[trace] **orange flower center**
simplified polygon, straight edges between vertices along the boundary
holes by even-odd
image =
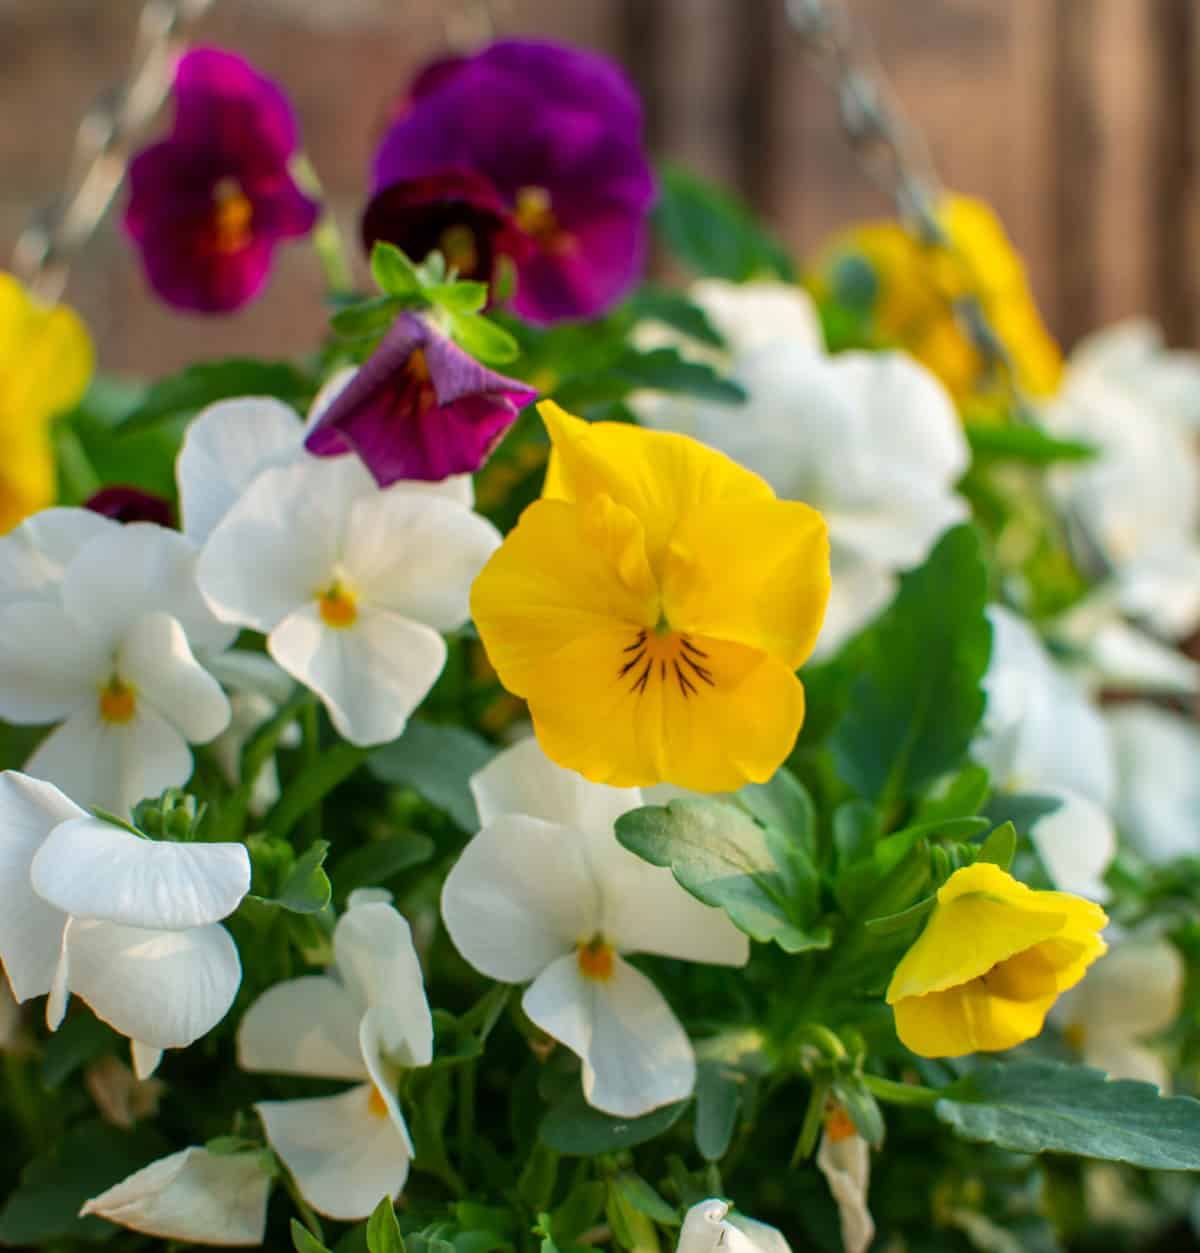
[[[574,246],[574,237],[562,229],[553,210],[551,197],[547,189],[539,186],[526,186],[518,190],[515,200],[515,221],[520,230],[537,241],[548,251],[561,253],[570,251]]]
[[[389,1110],[385,1097],[377,1086],[372,1085],[368,1100],[368,1110],[371,1115],[377,1118],[382,1119],[389,1117]]]
[[[99,711],[101,719],[107,723],[116,725],[125,724],[132,720],[136,712],[136,696],[133,688],[126,685],[116,675],[99,692]]]
[[[857,1135],[857,1130],[845,1107],[834,1102],[827,1108],[824,1118],[825,1135],[833,1142],[839,1142]]]
[[[622,650],[616,676],[629,684],[629,690],[639,695],[644,694],[654,682],[676,686],[685,699],[701,694],[706,687],[715,687],[715,678],[708,664],[709,654],[695,643],[686,633],[656,628],[652,630],[643,628],[636,631],[630,643]]]
[[[335,582],[317,596],[320,615],[325,624],[336,629],[345,629],[351,627],[356,623],[358,616],[357,600],[354,595],[339,583]]]
[[[415,348],[404,365],[404,373],[412,388],[412,406],[418,417],[437,407],[437,393],[433,384],[424,349]]]
[[[251,241],[252,231],[253,206],[234,177],[224,177],[215,184],[212,194],[213,202],[209,227],[209,242],[214,251],[221,254],[233,253],[245,247]]]
[[[577,959],[580,972],[585,978],[603,982],[611,978],[613,971],[615,954],[613,948],[598,934],[588,941],[580,943],[577,947]]]

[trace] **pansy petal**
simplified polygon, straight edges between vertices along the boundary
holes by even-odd
[[[95,1215],[124,1227],[162,1239],[227,1247],[256,1246],[264,1241],[268,1199],[273,1179],[260,1153],[213,1154],[200,1147],[190,1147],[148,1165],[84,1204],[79,1216]]]
[[[1110,951],[1096,963],[1085,980],[1065,995],[1055,1010],[1056,1021],[1081,1027],[1085,1048],[1095,1036],[1105,1034],[1130,1040],[1147,1038],[1169,1029],[1180,1014],[1187,971],[1178,949],[1163,937],[1133,935],[1115,941]]]
[[[1090,799],[1068,789],[1042,789],[1042,794],[1060,801],[1056,809],[1037,818],[1029,827],[1029,835],[1046,870],[1056,888],[1099,902],[1107,901],[1110,894],[1104,880],[1104,874],[1117,852],[1116,832],[1108,813]]]
[[[47,722],[67,716],[84,705],[98,706],[100,687],[108,679],[112,661],[101,643],[79,629],[60,606],[50,601],[13,603],[0,613],[0,716],[18,724]]]
[[[377,1109],[372,1085],[362,1085],[335,1096],[303,1100],[258,1103],[255,1108],[262,1119],[270,1145],[292,1173],[304,1198],[321,1214],[340,1221],[355,1221],[368,1217],[384,1196],[397,1197],[407,1178],[410,1161],[409,1148],[384,1108]]]
[[[243,1017],[237,1035],[238,1063],[245,1070],[357,1080],[367,1077],[359,1046],[358,1025],[364,1005],[343,985],[326,976],[312,974],[273,985],[252,1004]]]
[[[856,1134],[835,1138],[827,1131],[823,1134],[816,1161],[818,1168],[825,1177],[838,1208],[844,1253],[866,1253],[874,1237],[875,1224],[867,1206],[870,1166],[870,1148],[866,1140]]]
[[[227,930],[220,923],[183,931],[150,930],[100,921],[73,919],[67,938],[70,990],[85,1000],[98,1017],[125,1035],[158,1049],[187,1047],[218,1024],[232,1005],[242,977],[238,950]]]
[[[283,464],[301,455],[302,421],[291,407],[272,397],[246,397],[218,402],[201,411],[189,424],[176,464],[176,479],[180,497],[183,532],[200,547],[257,474],[272,464]]]
[[[184,632],[177,620],[165,613],[153,613],[135,623],[123,639],[117,657],[117,673],[135,690],[138,699],[145,699],[192,743],[205,743],[220,733],[230,721],[230,704],[219,683],[195,660]]]
[[[131,1060],[135,1078],[140,1081],[148,1079],[157,1069],[163,1054],[163,1050],[154,1046],[148,1045],[134,1038],[130,1043]]]
[[[368,1009],[359,1026],[359,1039],[361,1054],[375,1090],[375,1097],[385,1105],[388,1116],[410,1154],[415,1155],[415,1149],[397,1097],[396,1084],[398,1071],[404,1066],[403,1061],[398,1062],[385,1043],[385,1036],[393,1033],[396,1027],[387,1025],[388,1011],[383,1005]],[[427,1064],[431,1057],[432,1047],[429,1054],[421,1064]]]
[[[695,1060],[689,1038],[652,982],[618,956],[606,981],[583,976],[575,953],[556,960],[528,988],[521,1004],[531,1020],[578,1055],[583,1063],[583,1090],[588,1103],[605,1112],[620,1117],[635,1117],[672,1102],[688,1098],[695,1083]]]
[[[525,982],[568,953],[573,962],[575,945],[592,937],[601,920],[599,893],[584,855],[583,844],[570,829],[521,814],[497,817],[468,844],[445,881],[441,903],[443,920],[455,946],[471,965],[488,977],[514,983]]]
[[[49,991],[59,959],[66,916],[34,893],[30,880],[30,865],[49,833],[60,823],[84,816],[85,812],[49,783],[11,771],[0,772],[0,887],[5,905],[0,911],[0,958],[15,998],[19,1003]]]
[[[842,558],[834,547],[832,561],[830,596],[812,657],[813,661],[827,660],[838,652],[843,644],[874,620],[894,598],[898,585],[898,578],[886,568],[873,562]]]
[[[0,606],[16,600],[57,599],[64,571],[77,552],[92,539],[116,526],[113,521],[89,509],[77,508],[50,508],[33,515],[0,539]]]
[[[343,563],[359,594],[369,602],[442,632],[457,629],[468,619],[470,586],[501,540],[494,526],[481,516],[450,501],[399,486],[355,502],[347,528]]]
[[[32,886],[47,902],[73,916],[111,921],[127,926],[180,931],[220,921],[236,909],[250,888],[250,860],[245,846],[239,843],[181,843],[147,840],[111,823],[84,816],[61,823],[51,832],[34,858],[30,871]]]

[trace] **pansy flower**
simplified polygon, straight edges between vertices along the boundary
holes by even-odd
[[[121,523],[149,522],[168,529],[173,525],[173,510],[169,500],[131,485],[112,485],[99,490],[84,502],[85,508]]]
[[[514,311],[534,323],[595,316],[614,304],[639,276],[646,251],[648,213],[656,190],[642,147],[640,106],[631,84],[615,65],[597,55],[547,42],[513,40],[494,43],[473,57],[443,60],[420,77],[374,158],[374,200],[367,211],[368,237],[392,241],[419,260],[419,250],[429,245],[431,222],[439,225],[435,244],[449,254],[477,260],[499,251],[512,257],[518,271]],[[413,214],[414,181],[462,173],[484,177],[499,198],[508,219],[505,231],[494,230],[491,196],[483,190],[446,192],[453,205],[440,220],[430,213]]]
[[[211,47],[186,52],[177,65],[174,87],[176,119],[168,137],[137,154],[130,166],[131,197],[124,219],[125,230],[138,245],[150,284],[164,301],[177,308],[209,313],[237,310],[256,296],[267,280],[275,247],[282,240],[307,234],[315,225],[319,206],[299,189],[287,167],[297,147],[297,126],[291,106],[280,88],[238,56]]]
[[[382,488],[401,480],[439,481],[453,475],[475,472],[518,416],[519,410],[538,394],[525,385],[486,368],[415,314],[401,313],[378,348],[322,413],[305,441],[308,450],[318,456],[336,456],[355,451]]]
[[[625,958],[632,953],[649,953],[717,965],[740,966],[749,958],[748,941],[721,912],[696,900],[677,884],[669,871],[646,863],[619,845],[613,830],[617,817],[642,805],[640,792],[591,784],[547,759],[534,739],[528,739],[501,753],[470,781],[482,825],[447,878],[442,895],[442,915],[456,948],[474,967],[490,977],[509,983],[529,983],[521,1004],[531,1020],[582,1058],[584,1095],[593,1106],[616,1115],[635,1116],[690,1095],[697,1067],[688,1036],[651,980]]]
[[[765,480],[691,438],[614,423],[587,423],[546,402],[540,408],[554,445],[543,498],[531,505],[475,581],[471,612],[490,659],[506,689],[527,700],[537,736],[550,758],[592,780],[625,787],[667,782],[706,793],[768,780],[791,750],[804,717],[804,694],[794,670],[812,653],[829,595],[829,547],[823,518],[806,504],[777,500]]]

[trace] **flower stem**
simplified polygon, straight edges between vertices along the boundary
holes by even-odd
[[[322,202],[322,211],[312,235],[312,243],[325,276],[326,282],[332,293],[348,293],[354,291],[354,280],[341,230],[325,196],[323,187],[313,165],[304,154],[300,154],[293,162],[294,173],[301,186]]]
[[[863,1075],[863,1084],[874,1096],[886,1102],[903,1105],[926,1107],[932,1107],[940,1098],[941,1092],[921,1085],[899,1082],[872,1075]]]

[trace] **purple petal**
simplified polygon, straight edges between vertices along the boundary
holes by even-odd
[[[305,443],[309,451],[319,456],[336,456],[353,449],[383,488],[399,480],[439,481],[451,475],[476,471],[524,406],[536,397],[536,391],[487,369],[413,314],[401,314],[378,348],[325,412]]]
[[[247,304],[261,292],[269,275],[274,243],[267,237],[252,236],[246,244],[235,251],[219,252],[211,249],[203,235],[181,229],[169,222],[157,224],[140,239],[143,264],[150,285],[164,302],[178,309],[204,313],[230,312]]]
[[[130,485],[113,485],[99,490],[84,503],[85,508],[122,523],[149,522],[167,528],[174,527],[173,510],[170,500]]]

